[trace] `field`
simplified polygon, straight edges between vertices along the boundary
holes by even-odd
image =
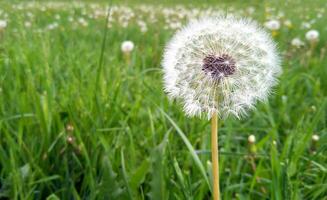
[[[273,93],[265,103],[260,103],[241,120],[231,117],[219,121],[220,179],[222,199],[327,200],[327,16],[327,8],[325,0],[307,1],[227,1],[219,3],[212,1],[194,2],[160,1],[86,1],[82,2],[12,1],[0,1],[0,199],[197,199],[211,199],[211,185],[210,120],[186,117],[180,102],[170,101],[163,89],[161,60],[164,47],[174,33],[190,20],[206,15],[231,14],[252,18],[271,32],[281,54],[283,72]],[[121,43],[127,40],[132,41],[135,46],[129,57],[121,53]],[[306,39],[306,33],[313,29],[319,31],[319,38],[313,42]],[[281,26],[273,30],[266,23],[273,19]],[[255,135],[256,143],[248,143],[249,135]]]

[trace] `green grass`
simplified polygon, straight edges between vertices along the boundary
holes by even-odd
[[[44,12],[35,8],[14,9],[11,2],[2,2],[0,19],[4,19],[7,12],[8,26],[0,32],[0,199],[88,199],[211,199],[210,122],[194,118],[187,118],[182,111],[182,106],[177,102],[170,102],[163,91],[162,74],[160,65],[163,48],[175,31],[164,28],[165,22],[159,8],[156,23],[148,22],[148,32],[142,33],[134,22],[125,29],[115,22],[107,31],[105,44],[104,39],[105,16],[92,20],[88,15],[92,10],[89,5],[79,8],[48,9]],[[267,103],[261,103],[242,120],[231,118],[219,122],[220,170],[221,192],[223,199],[295,199],[325,200],[327,195],[327,60],[326,53],[327,32],[325,19],[317,17],[317,9],[324,9],[324,1],[304,2],[301,6],[295,0],[279,6],[276,2],[253,1],[256,12],[251,16],[262,23],[266,20],[265,7],[277,8],[270,14],[275,15],[282,11],[293,24],[293,28],[282,27],[275,39],[283,56],[283,72],[279,84]],[[300,37],[304,42],[307,29],[300,28],[302,22],[317,19],[311,27],[320,31],[320,42],[313,48],[307,43],[299,49],[292,47],[289,42],[295,37]],[[121,42],[128,39],[135,43],[131,64],[127,66],[120,49]],[[238,10],[245,10],[248,6],[239,0],[224,4],[220,9],[227,10],[231,6]],[[76,26],[67,20],[69,16],[86,18],[88,27]],[[257,138],[255,154],[250,152],[247,137],[253,133]],[[193,4],[187,6],[211,7],[220,5],[209,1],[205,5]],[[53,30],[46,30],[47,25],[56,21],[59,26]],[[320,140],[315,144],[310,137],[314,134],[320,135]],[[27,28],[23,25],[25,21],[32,21],[32,27]],[[171,7],[173,1],[168,1],[161,6]],[[28,12],[35,16],[29,20]],[[135,2],[131,8],[138,10]],[[60,19],[55,19],[56,14],[60,14]],[[146,15],[139,11],[135,12],[139,15]],[[104,7],[107,2],[99,2]],[[145,23],[149,19],[143,16]]]

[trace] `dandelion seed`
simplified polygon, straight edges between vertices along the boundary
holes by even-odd
[[[247,110],[253,108],[255,102],[266,100],[271,89],[276,83],[276,78],[281,72],[279,55],[277,54],[275,45],[267,33],[262,30],[256,23],[248,20],[228,16],[198,20],[191,23],[176,34],[166,47],[162,64],[164,72],[164,80],[165,90],[171,98],[181,99],[184,104],[184,110],[188,116],[201,116],[205,112],[209,119],[215,113],[223,117],[227,116],[231,114],[240,117],[245,114]]]

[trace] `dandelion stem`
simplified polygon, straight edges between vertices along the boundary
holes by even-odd
[[[124,52],[124,55],[127,66],[130,66],[131,62],[131,57],[130,52],[126,52],[125,54]]]
[[[212,118],[211,119],[211,142],[212,160],[212,165],[213,183],[213,200],[219,200],[220,193],[219,188],[219,163],[218,144],[218,123],[217,114],[213,114]]]

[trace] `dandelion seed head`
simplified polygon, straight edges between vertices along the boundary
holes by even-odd
[[[266,24],[264,24],[266,28],[270,29],[268,30],[276,31],[280,29],[280,22],[277,20],[270,20],[266,22],[264,23]]]
[[[3,29],[5,29],[7,26],[7,21],[3,20],[0,20],[0,30]]]
[[[121,45],[121,50],[123,53],[127,53],[131,52],[134,48],[134,43],[131,41],[124,41]]]
[[[319,38],[319,32],[316,30],[310,30],[305,34],[305,38],[310,42],[314,42],[318,40]]]
[[[318,135],[314,134],[313,136],[312,134],[312,140],[316,142],[319,141],[320,137]]]
[[[223,117],[233,115],[240,117],[246,114],[248,110],[254,108],[254,104],[258,101],[262,101],[266,100],[272,88],[277,82],[277,77],[281,72],[279,55],[269,33],[267,33],[254,22],[246,19],[242,19],[231,16],[221,16],[214,18],[205,18],[193,21],[176,33],[166,47],[164,54],[162,63],[164,75],[164,87],[168,95],[172,99],[180,99],[184,106],[184,110],[188,116],[207,116],[211,118],[212,114],[216,113]]]
[[[293,46],[297,48],[298,48],[304,45],[304,42],[299,38],[294,38],[293,40],[292,38],[291,45]]]
[[[252,144],[255,143],[256,139],[254,135],[250,135],[248,138],[248,142]]]

